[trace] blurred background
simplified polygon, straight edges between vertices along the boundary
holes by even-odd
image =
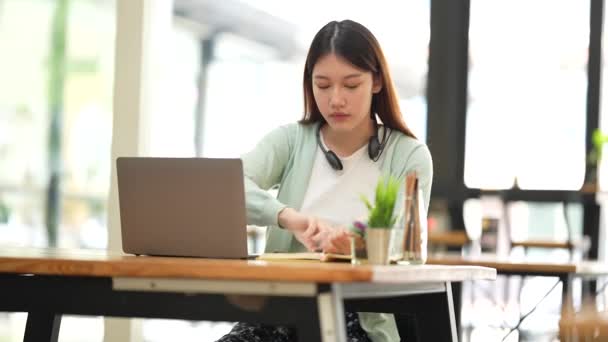
[[[172,27],[159,57],[165,61],[147,82],[163,85],[166,92],[156,100],[148,128],[150,156],[236,157],[252,148],[265,133],[279,125],[300,119],[303,108],[302,83],[303,64],[308,45],[317,31],[330,20],[352,19],[370,28],[384,49],[398,92],[405,121],[431,149],[436,166],[429,224],[432,231],[463,231],[469,240],[477,240],[493,221],[499,240],[548,239],[561,242],[590,238],[589,257],[604,260],[607,240],[603,232],[604,207],[601,193],[608,176],[600,157],[594,159],[593,131],[608,132],[604,101],[608,95],[600,86],[604,82],[603,59],[603,0],[481,0],[333,1],[225,0],[219,1],[173,0]],[[108,199],[110,187],[116,40],[117,2],[130,0],[0,0],[0,246],[21,246],[102,249],[108,248]],[[471,325],[468,341],[499,341],[515,322],[508,318],[519,313],[514,303],[521,297],[534,304],[551,286],[553,279],[531,279],[518,294],[508,289],[511,278],[483,287],[491,295],[482,302],[487,317],[500,317],[477,328],[463,305],[463,324]],[[230,330],[231,323],[144,320],[144,341],[212,341]],[[559,316],[560,290],[555,290],[517,332],[506,340],[555,340]],[[69,317],[62,322],[60,341],[100,341],[104,338],[102,318]],[[22,340],[26,314],[0,313],[0,342]],[[252,252],[263,250],[263,228],[250,227]],[[569,251],[556,249],[533,252],[548,258],[569,258]],[[492,248],[499,252],[512,246],[498,242]],[[586,202],[581,194],[597,194],[593,203]]]

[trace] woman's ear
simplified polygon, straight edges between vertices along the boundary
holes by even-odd
[[[373,77],[373,82],[372,93],[375,94],[379,93],[382,89],[383,85],[383,79],[381,75],[382,74],[374,74]]]

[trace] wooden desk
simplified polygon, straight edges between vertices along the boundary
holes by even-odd
[[[491,255],[483,255],[471,257],[465,257],[454,254],[438,254],[429,256],[427,264],[458,265],[465,265],[489,267],[496,269],[498,274],[528,276],[541,276],[558,277],[563,283],[562,287],[564,303],[571,305],[571,285],[573,278],[597,279],[599,277],[608,276],[608,264],[595,261],[567,262],[551,261],[528,258],[501,258]],[[569,306],[562,309],[570,309]]]
[[[562,317],[573,312],[572,295],[572,282],[574,278],[595,279],[602,276],[608,276],[608,264],[595,261],[567,262],[551,261],[528,258],[502,258],[492,255],[483,255],[467,257],[451,253],[441,254],[430,255],[426,264],[459,265],[463,265],[480,266],[492,268],[496,270],[498,274],[507,275],[532,276],[541,276],[558,277],[562,283]],[[460,288],[456,287],[454,295],[455,307],[460,307]],[[457,327],[460,321],[459,313],[456,313]]]
[[[496,271],[486,267],[429,265],[411,266],[355,266],[344,263],[288,262],[121,256],[103,252],[48,249],[5,249],[0,251],[0,311],[28,311],[24,341],[57,341],[61,314],[92,315],[105,315],[123,317],[170,318],[194,320],[245,321],[295,326],[301,341],[345,341],[344,310],[356,311],[401,313],[416,315],[419,324],[428,324],[428,329],[421,327],[419,337],[425,341],[457,341],[451,289],[451,283],[466,280],[495,279]],[[437,329],[438,324],[445,324],[446,328]]]
[[[595,261],[566,262],[542,260],[537,258],[500,258],[496,256],[483,254],[478,256],[466,257],[457,254],[450,253],[440,254],[430,255],[426,264],[459,265],[466,265],[490,267],[496,269],[498,274],[524,275],[543,276],[570,277],[574,277],[595,278],[608,275],[608,264]]]

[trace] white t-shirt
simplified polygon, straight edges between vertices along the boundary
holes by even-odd
[[[381,173],[380,167],[383,154],[376,163],[368,157],[368,146],[367,144],[349,156],[340,158],[344,170],[337,171],[332,168],[321,150],[318,146],[308,186],[300,211],[305,214],[311,215],[321,219],[333,225],[346,226],[350,225],[354,220],[367,218],[368,211],[361,198],[362,193],[373,203],[375,196],[375,189]],[[321,135],[321,144],[327,149]]]

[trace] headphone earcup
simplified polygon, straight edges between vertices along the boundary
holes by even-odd
[[[368,154],[370,159],[374,161],[378,161],[377,160],[381,151],[381,145],[380,143],[377,135],[375,135],[370,138],[368,145]]]
[[[339,158],[333,151],[330,150],[324,153],[327,160],[331,167],[335,170],[342,170],[343,166]]]
[[[320,124],[316,132],[317,142],[319,147],[325,156],[327,161],[334,170],[339,170],[337,171],[343,170],[343,166],[339,158],[334,152],[330,150],[326,150],[321,141],[320,135],[320,131],[322,126]]]

